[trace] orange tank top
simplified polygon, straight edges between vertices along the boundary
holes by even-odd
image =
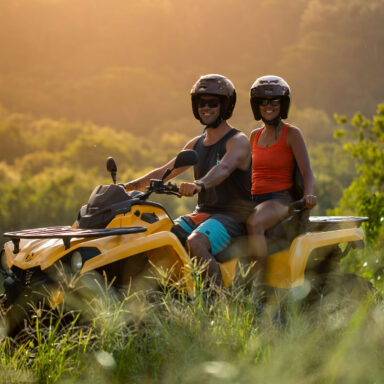
[[[285,124],[283,130],[281,137],[278,142],[273,145],[266,147],[262,147],[258,146],[258,140],[263,129],[260,129],[255,136],[252,147],[252,195],[269,193],[289,189],[293,186],[294,155],[292,151],[286,143],[286,135],[289,124]]]

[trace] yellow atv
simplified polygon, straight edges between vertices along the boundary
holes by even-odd
[[[171,170],[168,170],[161,180],[152,180],[146,191],[126,192],[123,186],[116,183],[116,166],[113,159],[109,157],[107,165],[115,184],[100,185],[94,189],[87,204],[81,207],[77,219],[73,225],[32,229],[4,233],[11,240],[4,244],[1,254],[1,272],[4,278],[5,299],[2,307],[22,306],[31,300],[36,301],[44,297],[52,308],[65,300],[65,287],[72,276],[84,277],[105,276],[114,287],[125,287],[135,283],[140,289],[146,283],[156,281],[148,278],[154,270],[168,273],[168,283],[189,294],[193,294],[194,286],[191,275],[191,259],[177,235],[177,227],[162,205],[148,200],[152,193],[179,195],[177,185],[163,182]],[[337,263],[352,247],[363,246],[364,234],[360,224],[368,218],[360,217],[309,217],[308,211],[297,209],[302,202],[292,204],[291,211],[292,215],[267,233],[269,252],[267,271],[265,283],[272,287],[287,289],[305,285],[306,279],[314,281],[333,269]],[[235,283],[240,258],[244,259],[244,242],[241,238],[216,257],[222,272],[224,286],[229,287]],[[181,151],[176,159],[175,168],[194,165],[198,161],[196,151]],[[9,323],[16,322],[16,315],[11,315]],[[343,253],[338,246],[342,243],[346,245]]]

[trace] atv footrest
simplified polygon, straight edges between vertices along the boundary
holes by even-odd
[[[114,228],[92,229],[85,229],[73,228],[70,226],[58,226],[52,227],[30,229],[19,231],[4,233],[4,236],[11,238],[14,245],[14,253],[18,253],[20,249],[19,248],[20,239],[41,239],[58,238],[63,240],[65,248],[67,250],[70,246],[70,242],[72,238],[81,238],[104,237],[108,236],[121,235],[144,232],[148,229],[144,227],[122,227]]]

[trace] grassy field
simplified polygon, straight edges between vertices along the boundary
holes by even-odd
[[[373,291],[367,295],[355,294],[348,288],[336,288],[310,306],[306,305],[293,294],[285,295],[275,291],[268,302],[263,304],[255,296],[253,291],[239,287],[216,294],[196,283],[196,294],[193,298],[177,295],[169,288],[155,295],[141,292],[125,295],[123,300],[115,300],[110,294],[94,298],[87,306],[87,318],[63,311],[45,312],[38,309],[31,310],[28,325],[15,339],[3,337],[0,343],[0,383],[201,383],[384,383],[384,367],[382,354],[384,349],[384,308]]]

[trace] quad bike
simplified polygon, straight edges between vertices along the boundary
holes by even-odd
[[[147,190],[126,192],[123,186],[116,183],[116,165],[111,157],[106,164],[114,183],[109,185],[99,185],[93,191],[87,204],[81,207],[77,218],[73,225],[31,229],[4,233],[11,240],[4,244],[1,254],[1,272],[4,278],[5,299],[2,306],[6,308],[26,306],[26,302],[40,300],[42,296],[52,308],[65,300],[66,291],[64,281],[75,275],[84,278],[105,275],[112,286],[124,287],[137,282],[140,289],[142,283],[155,280],[146,278],[154,271],[167,271],[168,283],[189,294],[193,294],[194,286],[191,270],[191,258],[178,237],[173,220],[162,205],[148,200],[152,193],[180,196],[176,184],[163,182],[172,170],[167,170],[161,180],[151,180]],[[310,279],[313,287],[322,283],[312,283],[334,269],[338,262],[352,247],[363,247],[364,232],[359,225],[368,218],[360,217],[309,217],[308,211],[300,209],[301,201],[291,206],[291,216],[267,232],[269,254],[265,284],[269,286],[286,290],[304,285]],[[224,285],[229,288],[235,283],[241,262],[244,258],[244,236],[216,257],[221,269]],[[196,151],[181,151],[176,159],[174,168],[194,165],[198,160]],[[9,311],[8,326],[17,321],[19,314]],[[343,253],[339,247],[342,243],[346,244]]]

